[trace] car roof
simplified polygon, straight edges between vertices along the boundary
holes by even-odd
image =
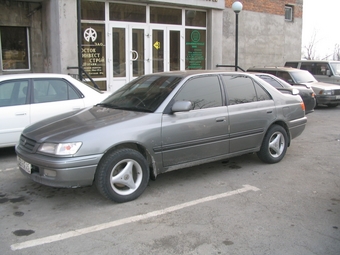
[[[261,70],[268,71],[278,71],[295,72],[306,72],[306,70],[303,70],[291,67],[253,67],[246,70],[249,72],[255,72],[253,71],[260,72]]]
[[[251,75],[251,74],[243,72],[230,71],[224,70],[184,70],[182,71],[173,71],[163,72],[148,74],[146,76],[162,75],[163,76],[173,76],[186,77],[195,75],[212,74],[231,74],[242,75],[244,74]]]
[[[21,73],[19,74],[8,74],[0,75],[0,79],[1,81],[6,80],[18,79],[29,78],[62,78],[71,77],[71,76],[66,74],[50,73]]]
[[[299,62],[304,63],[312,62],[317,63],[340,63],[340,61],[330,60],[288,60],[290,61],[286,61],[286,63],[295,63]]]

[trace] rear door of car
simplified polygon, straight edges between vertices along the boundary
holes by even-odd
[[[4,81],[0,83],[0,114],[1,118],[0,123],[0,147],[4,147],[16,145],[14,144],[18,142],[21,133],[25,126],[29,125],[29,114],[30,110],[29,97],[29,79],[20,79],[14,80]]]
[[[182,164],[228,154],[229,150],[228,118],[227,109],[224,103],[225,99],[223,95],[221,83],[218,75],[205,75],[192,78],[185,83],[174,98],[174,101],[190,101],[194,104],[194,109],[186,112],[179,112],[167,114],[163,114],[162,121],[162,143],[163,163],[165,167]]]
[[[222,79],[226,87],[230,128],[230,154],[234,153],[250,151],[261,146],[263,137],[270,123],[272,123],[276,116],[275,102],[267,91],[250,77],[242,75],[223,75]]]
[[[43,119],[66,112],[73,111],[84,108],[84,102],[78,93],[66,80],[58,78],[37,78],[32,80],[33,86],[32,94],[31,115],[30,123],[32,124]]]

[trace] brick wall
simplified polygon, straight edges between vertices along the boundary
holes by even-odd
[[[297,18],[302,18],[302,12],[303,0],[240,0],[240,1],[243,5],[243,10],[251,11],[255,12],[259,12],[278,15],[284,15],[285,13],[285,5],[288,5],[293,6],[294,12],[294,17]],[[235,0],[225,0],[225,4],[226,8],[231,8],[232,5]]]

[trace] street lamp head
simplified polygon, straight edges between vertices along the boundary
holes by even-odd
[[[233,12],[234,11],[237,15],[240,11],[241,13],[241,11],[243,7],[242,3],[238,1],[235,1],[232,5]]]

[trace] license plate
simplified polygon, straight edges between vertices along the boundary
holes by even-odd
[[[337,94],[336,99],[340,99],[340,95],[338,95]]]
[[[25,161],[19,157],[17,157],[17,159],[19,167],[29,174],[31,174],[31,164]]]

